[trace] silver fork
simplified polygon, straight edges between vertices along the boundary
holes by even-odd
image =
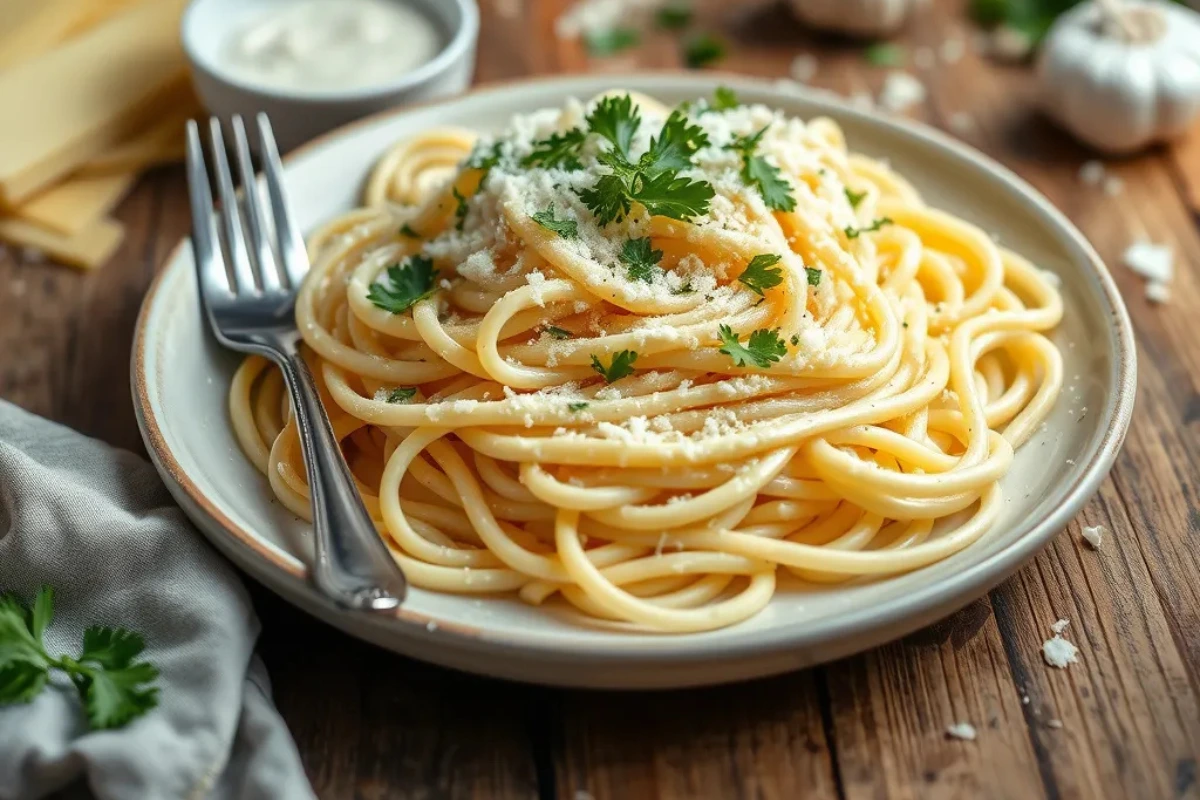
[[[311,572],[316,587],[337,604],[346,608],[385,611],[398,607],[406,592],[405,577],[379,537],[357,491],[310,372],[299,352],[300,337],[294,319],[295,296],[309,267],[306,250],[288,214],[276,144],[266,114],[256,117],[268,199],[265,211],[255,179],[243,122],[237,115],[231,119],[242,189],[241,199],[250,241],[248,246],[218,118],[209,120],[213,159],[220,200],[221,225],[218,231],[199,129],[194,120],[187,126],[187,166],[193,226],[192,242],[202,307],[217,340],[233,350],[265,356],[281,369],[291,400],[310,486],[316,559]],[[272,246],[265,214],[270,213],[277,242]],[[223,237],[230,270],[219,246]]]

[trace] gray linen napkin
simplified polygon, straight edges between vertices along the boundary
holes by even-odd
[[[252,652],[260,627],[245,590],[232,570],[185,520],[150,465],[131,453],[119,451],[0,401],[0,587],[30,601],[42,583],[56,589],[55,617],[45,637],[48,653],[78,655],[84,629],[91,625],[121,626],[143,634],[148,645],[142,657],[159,667],[159,706],[121,729],[90,732],[71,682],[57,677],[29,704],[0,707],[0,800],[36,798],[83,779],[98,799],[313,798],[291,736],[272,704],[265,671]]]

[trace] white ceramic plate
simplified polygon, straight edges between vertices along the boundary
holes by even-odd
[[[999,523],[981,542],[934,566],[883,581],[779,593],[760,615],[729,629],[689,635],[639,635],[581,628],[541,609],[509,599],[459,597],[414,590],[397,617],[362,616],[340,611],[319,596],[304,578],[311,531],[274,501],[267,482],[241,454],[226,415],[226,390],[239,356],[218,347],[201,324],[190,247],[176,248],[146,298],[138,323],[132,364],[135,405],[147,448],[180,505],[217,546],[251,575],[312,614],[350,633],[409,656],[472,672],[548,684],[627,688],[676,687],[723,682],[786,671],[850,654],[904,635],[958,609],[1002,580],[1063,529],[1095,490],[1114,460],[1130,419],[1135,391],[1135,353],[1130,323],[1111,278],[1089,244],[1043,197],[998,164],[932,130],[862,113],[823,95],[798,95],[732,76],[719,78],[749,101],[766,103],[802,117],[830,115],[844,127],[852,149],[888,159],[936,206],[948,208],[998,235],[1003,242],[1061,276],[1067,314],[1054,338],[1064,354],[1068,387],[1042,430],[1022,448],[1002,486],[1007,499]],[[375,160],[395,140],[435,125],[454,124],[483,130],[501,128],[512,114],[561,104],[566,96],[586,98],[614,85],[611,75],[526,82],[481,91],[451,101],[378,116],[332,133],[287,158],[285,177],[294,214],[305,230],[356,204],[362,181]],[[719,81],[714,75],[627,75],[621,83],[671,103],[710,94]]]

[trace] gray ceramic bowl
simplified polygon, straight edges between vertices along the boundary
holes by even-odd
[[[246,82],[225,68],[221,54],[230,36],[270,8],[287,0],[192,0],[182,17],[181,34],[183,48],[191,64],[193,80],[199,98],[211,114],[227,120],[234,114],[249,116],[262,111],[269,113],[280,149],[286,151],[325,132],[366,115],[405,104],[459,94],[471,84],[479,29],[479,14],[476,0],[395,0],[416,5],[444,30],[446,45],[430,62],[389,82],[368,87],[334,91],[298,91]]]

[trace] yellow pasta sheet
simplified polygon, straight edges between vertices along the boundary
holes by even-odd
[[[0,107],[17,111],[6,118],[0,157],[0,206],[11,209],[109,147],[130,136],[158,113],[187,78],[177,28],[184,0],[154,0],[127,9],[49,52],[0,72]]]
[[[114,220],[106,218],[98,219],[71,236],[54,231],[25,220],[11,217],[0,217],[0,240],[13,245],[38,249],[57,262],[85,269],[93,269],[102,265],[110,259],[119,246],[124,234],[123,226]]]

